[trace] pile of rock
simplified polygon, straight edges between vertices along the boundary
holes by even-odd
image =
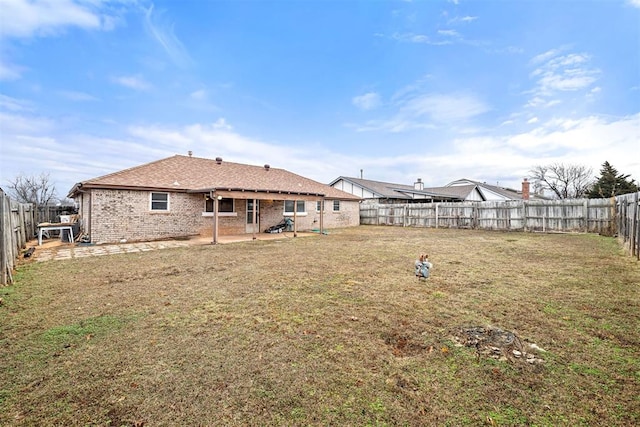
[[[506,361],[524,361],[530,364],[542,363],[543,359],[539,357],[537,353],[546,351],[534,343],[523,341],[514,333],[509,331],[505,331],[494,327],[470,326],[460,328],[454,331],[452,339],[458,346],[475,347],[478,354],[484,356]]]

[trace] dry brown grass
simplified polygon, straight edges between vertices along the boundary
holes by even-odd
[[[620,251],[615,239],[591,235],[552,235],[449,230],[361,227],[314,237],[186,248],[34,264],[21,267],[16,286],[0,289],[4,302],[0,309],[0,425],[99,425],[103,426],[232,425],[632,425],[640,423],[640,265]],[[542,364],[495,360],[477,355],[475,349],[454,346],[452,331],[467,325],[491,325],[507,330],[546,349]],[[413,260],[426,250],[436,267],[427,283],[413,277]]]

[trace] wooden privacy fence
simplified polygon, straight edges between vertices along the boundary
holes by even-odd
[[[640,192],[623,195],[616,197],[616,229],[619,239],[622,240],[623,244],[630,254],[640,260],[640,202],[639,200]]]
[[[361,224],[443,228],[461,228],[495,230],[555,232],[590,232],[611,235],[615,233],[615,215],[616,205],[614,199],[568,199],[564,200],[535,200],[523,201],[455,202],[404,204],[387,204],[365,203],[361,204],[360,213]]]
[[[364,225],[384,225],[439,228],[459,228],[514,231],[568,232],[580,232],[597,233],[610,236],[617,235],[632,255],[640,259],[640,192],[607,199],[524,200],[511,201],[386,204],[363,202],[360,208],[360,223]]]
[[[36,225],[35,220],[35,212],[33,205],[20,203],[12,200],[0,188],[0,284],[5,285],[13,282],[12,272],[15,266],[15,261],[20,254],[20,252],[26,245],[27,241],[32,239],[35,234]]]

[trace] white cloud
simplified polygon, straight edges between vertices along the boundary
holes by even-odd
[[[457,31],[453,30],[438,30],[438,34],[441,35],[449,37],[459,37],[460,35]]]
[[[377,108],[381,105],[381,100],[379,94],[374,92],[368,92],[366,94],[354,97],[352,100],[353,105],[363,110],[369,110]]]
[[[33,111],[33,107],[29,101],[22,100],[4,95],[5,94],[0,94],[0,108],[14,112],[27,111]]]
[[[392,39],[403,42],[418,43],[430,43],[430,40],[428,36],[422,34],[408,33],[394,33],[391,37]]]
[[[231,131],[233,127],[227,123],[225,118],[220,118],[215,122],[212,124],[213,128],[216,129],[221,130],[219,129]]]
[[[70,0],[38,0],[34,1],[20,0],[3,0],[1,3],[2,13],[0,13],[0,37],[28,38],[34,36],[42,36],[57,35],[68,27],[78,27],[86,29],[109,29],[114,21],[95,9],[100,3],[90,2],[78,2]]]
[[[513,122],[503,128],[508,133],[484,135],[478,132],[448,140],[446,152],[413,151],[390,156],[378,153],[345,155],[305,141],[292,148],[278,142],[261,140],[238,132],[222,117],[210,123],[194,123],[183,126],[155,125],[133,125],[120,130],[116,123],[111,126],[113,138],[69,132],[51,118],[35,116],[27,102],[4,96],[0,103],[15,113],[0,113],[0,126],[3,130],[3,154],[0,160],[2,180],[12,178],[27,165],[23,159],[29,159],[27,172],[50,171],[61,194],[65,193],[76,182],[162,158],[192,150],[195,156],[213,158],[220,156],[229,161],[259,165],[267,163],[327,183],[341,175],[357,176],[359,169],[364,169],[366,178],[391,182],[410,183],[420,176],[428,186],[438,186],[462,177],[487,181],[500,180],[500,184],[518,189],[522,179],[532,167],[557,162],[585,165],[597,171],[604,161],[608,161],[620,171],[640,179],[640,160],[628,154],[637,151],[637,136],[640,132],[640,114],[617,118],[590,117],[569,119],[561,117],[550,121],[538,121],[535,128],[518,132]],[[395,125],[414,126],[415,122],[407,121],[403,125],[398,117]],[[91,155],[87,156],[78,146],[91,147]]]
[[[62,96],[70,100],[75,101],[81,102],[90,101],[97,101],[98,98],[86,93],[78,91],[70,91],[64,90],[57,92]]]
[[[400,110],[401,115],[416,119],[421,118],[426,118],[439,123],[450,123],[469,119],[488,111],[489,107],[473,95],[460,92],[461,93],[443,94],[421,94],[405,101]]]
[[[190,94],[190,98],[194,100],[201,101],[206,100],[207,98],[207,93],[204,89],[200,89],[195,91]]]
[[[467,121],[490,110],[490,107],[472,93],[459,92],[442,94],[428,92],[425,88],[431,76],[427,75],[421,79],[398,90],[391,98],[391,102],[385,110],[389,116],[367,121],[361,124],[348,123],[344,126],[352,128],[359,132],[382,131],[396,133],[420,129],[433,129],[445,125],[450,125],[460,131]]]
[[[447,24],[457,24],[461,23],[464,24],[468,24],[478,19],[478,17],[476,16],[471,16],[467,15],[465,16],[456,16],[452,18],[447,21]]]
[[[533,95],[525,106],[532,108],[541,107],[546,108],[560,103],[563,99],[570,96],[582,100],[589,99],[590,94],[596,93],[598,89],[594,87],[600,76],[600,70],[590,65],[591,57],[585,53],[567,53],[568,47],[563,46],[540,54],[531,59],[530,64],[535,67],[529,76],[534,82],[534,87],[528,93]]]
[[[538,122],[540,120],[536,117],[534,117],[530,119],[526,122],[529,124],[533,124]]]
[[[509,145],[528,152],[543,153],[563,152],[568,153],[580,153],[581,157],[590,158],[600,157],[599,163],[606,161],[611,149],[611,155],[616,155],[621,158],[628,157],[628,154],[637,151],[637,137],[640,133],[640,113],[635,115],[608,121],[598,116],[592,116],[579,119],[554,119],[543,123],[537,128],[530,132],[509,137],[506,141]]]
[[[639,8],[640,8],[640,0],[628,0],[628,4],[634,7]]]
[[[20,79],[22,76],[22,72],[24,68],[16,65],[0,62],[0,81],[7,81]]]
[[[122,76],[112,77],[111,81],[122,86],[132,89],[140,91],[144,91],[152,89],[152,85],[139,75],[133,76]]]
[[[3,149],[9,145],[9,141],[5,139],[8,136],[14,134],[45,134],[55,128],[55,122],[48,118],[15,113],[10,113],[0,112],[0,129],[2,129],[2,139],[3,143],[6,143]]]
[[[153,3],[146,12],[145,17],[145,27],[154,40],[159,44],[175,64],[181,67],[186,67],[192,64],[192,60],[183,44],[175,34],[174,24],[167,21],[164,17],[164,11],[154,11]]]

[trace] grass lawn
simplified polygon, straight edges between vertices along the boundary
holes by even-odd
[[[29,264],[20,267],[15,285],[0,290],[0,425],[156,426],[163,425],[265,425],[404,426],[437,425],[624,426],[640,424],[640,264],[622,252],[615,239],[593,235],[558,235],[383,227],[360,227],[334,231],[326,236],[193,247]],[[455,334],[469,326],[495,327],[515,333],[521,341],[538,344],[540,363],[529,363],[523,358],[494,359],[472,347],[456,345]],[[434,268],[428,281],[418,281],[413,274],[413,263],[420,252],[428,252]]]

